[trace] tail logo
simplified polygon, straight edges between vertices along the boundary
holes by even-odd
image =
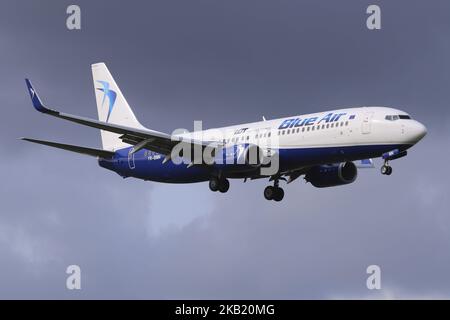
[[[114,107],[117,95],[115,91],[110,89],[109,86],[110,86],[108,82],[104,81],[96,81],[102,85],[102,88],[97,88],[97,90],[101,91],[104,93],[102,103],[103,106],[104,104],[107,96],[109,101],[109,105],[108,112],[106,121],[107,123]]]

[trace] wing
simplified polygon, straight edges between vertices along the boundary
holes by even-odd
[[[114,152],[104,150],[89,148],[80,146],[58,143],[50,141],[40,140],[28,138],[20,138],[23,140],[35,143],[44,145],[61,149],[78,153],[92,156],[96,157],[107,158],[105,159],[111,158],[114,156]]]
[[[133,152],[136,152],[144,148],[153,151],[166,155],[169,155],[173,147],[181,141],[186,141],[186,138],[167,134],[149,129],[140,129],[114,124],[64,113],[48,108],[43,104],[36,91],[33,87],[29,79],[25,79],[33,105],[36,110],[42,113],[83,125],[119,134],[122,141],[126,143],[134,146]],[[191,140],[187,140],[188,143],[194,145],[200,145],[205,148],[210,142]]]

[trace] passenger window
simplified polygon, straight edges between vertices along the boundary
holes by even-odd
[[[303,127],[302,130],[303,133],[305,131],[305,127]]]
[[[287,133],[288,134],[290,134],[290,130],[288,128]]]
[[[267,135],[269,138],[271,136],[271,132],[270,131]]]
[[[327,130],[329,128],[329,124],[327,124],[326,126]]]
[[[309,132],[310,131],[310,127],[307,127],[307,131]]]
[[[346,120],[345,125],[348,126],[349,122],[347,121]]]

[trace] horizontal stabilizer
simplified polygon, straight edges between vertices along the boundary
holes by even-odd
[[[49,141],[41,140],[26,138],[20,138],[23,140],[52,147],[74,152],[91,156],[105,158],[111,158],[114,156],[114,152],[104,150],[89,148],[80,146],[58,143]]]

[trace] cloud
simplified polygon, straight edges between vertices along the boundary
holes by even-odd
[[[69,33],[65,28],[64,3],[41,2],[31,11],[29,1],[14,1],[0,13],[3,70],[1,97],[4,106],[0,120],[1,213],[0,218],[0,298],[245,298],[249,299],[449,297],[450,240],[447,191],[450,174],[444,165],[448,162],[448,59],[450,46],[444,35],[449,23],[447,3],[411,6],[405,1],[382,1],[383,29],[377,34],[365,30],[365,8],[361,3],[258,2],[257,12],[252,1],[233,3],[182,2],[167,5],[163,0],[126,6],[116,0],[108,2],[108,15],[104,15],[103,2],[79,1],[83,13],[96,19],[83,19],[81,33]],[[355,184],[329,189],[316,189],[299,179],[285,188],[286,196],[282,203],[267,202],[261,194],[268,181],[232,181],[228,194],[211,193],[206,183],[187,185],[167,185],[124,178],[99,168],[94,159],[17,141],[20,136],[44,138],[95,147],[99,147],[99,132],[34,113],[22,79],[29,75],[48,104],[74,114],[95,117],[96,113],[89,64],[106,60],[139,119],[153,129],[169,132],[201,118],[208,127],[257,120],[263,115],[272,118],[345,106],[373,104],[399,106],[427,125],[430,134],[405,157],[392,162],[395,171],[391,177],[380,176],[378,169],[361,171]],[[371,264],[381,265],[384,291],[378,293],[366,292],[366,267]],[[82,269],[82,292],[66,291],[66,267],[77,263]],[[421,24],[408,23],[420,12]]]
[[[157,184],[151,189],[149,199],[148,224],[149,234],[152,236],[158,236],[162,233],[167,232],[175,232],[190,224],[194,221],[200,222],[205,219],[199,219],[211,213],[214,205],[213,199],[213,195],[205,183],[199,183],[190,185],[173,185]],[[173,200],[167,197],[171,194],[173,195]]]

